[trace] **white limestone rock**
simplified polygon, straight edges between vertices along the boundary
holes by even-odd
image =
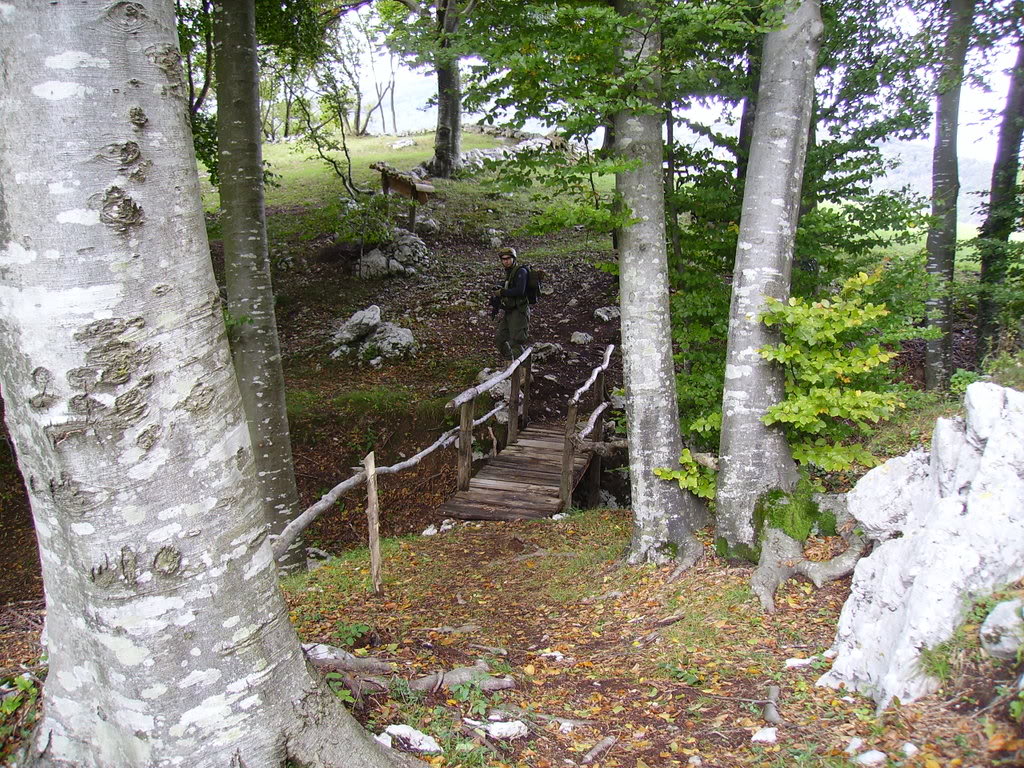
[[[335,345],[349,345],[368,336],[376,330],[381,322],[381,311],[379,306],[372,305],[355,313],[337,329],[331,340]]]
[[[535,361],[543,361],[553,356],[564,356],[564,348],[560,345],[556,343],[544,342],[539,342],[534,345],[534,350],[532,356]]]
[[[573,333],[570,339],[571,344],[586,345],[592,343],[594,340],[592,335],[578,331]]]
[[[777,728],[773,727],[763,727],[752,735],[751,741],[755,743],[763,743],[774,744],[777,740]]]
[[[392,323],[385,322],[380,324],[373,333],[363,342],[359,353],[361,358],[366,359],[379,357],[389,360],[407,358],[415,355],[416,347],[416,342],[411,330],[396,325]]]
[[[620,311],[618,307],[612,306],[597,308],[593,314],[594,318],[605,323],[618,319],[620,316]]]
[[[921,456],[903,464],[913,471],[892,473],[889,494],[895,501],[883,517],[896,521],[902,517],[902,537],[886,540],[856,565],[850,596],[842,611],[833,648],[837,653],[833,666],[817,683],[855,690],[872,697],[881,710],[895,697],[906,703],[937,689],[938,681],[928,678],[919,667],[920,649],[933,648],[948,639],[963,618],[970,595],[983,595],[1024,577],[1024,394],[980,381],[967,388],[967,422],[943,421],[935,431],[927,479],[919,475]],[[851,503],[852,515],[866,514],[862,505]],[[913,497],[903,491],[908,483],[916,489]],[[882,489],[874,496],[881,502],[887,495]],[[874,530],[881,532],[885,527],[879,522]]]
[[[847,512],[857,520],[867,538],[877,541],[885,541],[902,532],[909,519],[917,520],[931,508],[933,484],[929,470],[930,464],[929,454],[922,450],[914,450],[904,456],[893,458],[867,472],[847,495]]]
[[[1024,608],[1024,600],[1016,599],[999,603],[987,616],[980,629],[980,637],[982,646],[989,655],[1002,660],[1014,661],[1024,641],[1024,619],[1022,619],[1022,608]]]
[[[389,274],[389,257],[381,250],[376,248],[363,254],[359,261],[358,272],[358,277],[364,279],[384,277]]]
[[[853,762],[859,765],[870,766],[883,765],[888,759],[886,753],[876,750],[870,750],[856,757]]]
[[[389,725],[384,732],[405,749],[412,751],[429,754],[441,754],[443,750],[436,740],[432,737],[406,725]]]

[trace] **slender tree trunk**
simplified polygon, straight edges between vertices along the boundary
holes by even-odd
[[[450,178],[461,166],[461,99],[462,93],[458,57],[451,52],[450,38],[458,30],[459,18],[456,0],[442,0],[438,5],[438,22],[440,42],[435,63],[438,86],[438,111],[435,138],[434,155],[428,165],[431,175],[441,178]]]
[[[987,215],[979,233],[979,247],[981,255],[981,292],[978,311],[977,362],[980,367],[988,353],[992,352],[998,339],[998,305],[991,290],[1005,280],[1008,241],[1016,220],[1020,217],[1022,207],[1018,192],[1018,177],[1020,169],[1020,156],[1024,134],[1024,40],[1018,44],[1018,55],[1011,75],[1006,103],[1000,128],[992,176],[990,198]]]
[[[975,0],[947,0],[948,25],[936,100],[936,121],[932,176],[932,224],[927,237],[927,272],[934,279],[933,294],[926,304],[931,328],[940,330],[939,338],[928,340],[926,344],[925,376],[927,389],[945,389],[952,371],[952,316],[949,289],[952,285],[955,261],[957,228],[957,200],[959,188],[957,142],[960,96],[966,55],[970,39]]]
[[[674,132],[673,102],[669,99],[666,106],[666,142],[667,150],[665,164],[665,178],[666,212],[668,225],[669,239],[672,250],[672,255],[677,265],[682,261],[681,234],[678,220],[679,216],[678,206],[675,201],[675,192],[677,172]]]
[[[692,534],[703,520],[703,509],[697,499],[674,484],[657,479],[653,472],[657,467],[676,467],[682,449],[676,401],[668,295],[663,164],[662,116],[657,109],[659,83],[654,79],[645,84],[651,109],[644,113],[621,111],[614,118],[617,148],[624,158],[641,161],[635,170],[621,172],[616,175],[616,188],[635,221],[621,230],[619,241],[619,269],[623,362],[626,393],[631,494],[635,528],[627,557],[630,563],[679,561],[692,564],[703,550]],[[622,52],[622,60],[642,62],[657,55],[661,40],[654,26],[629,33]],[[633,0],[617,0],[616,9],[623,15],[642,15],[649,10],[646,3]]]
[[[219,114],[218,131],[221,183],[222,226],[233,359],[254,446],[264,512],[274,538],[300,510],[292,460],[281,357],[277,333],[265,221],[254,3],[250,0],[233,0],[215,5],[215,41]],[[287,569],[304,567],[304,545],[298,541],[278,564]]]
[[[795,233],[797,225],[817,55],[823,30],[818,0],[805,0],[786,15],[782,28],[769,33],[765,41],[757,106],[734,271],[727,352],[716,510],[716,535],[720,549],[749,556],[757,545],[753,522],[755,506],[765,492],[776,489],[791,491],[796,481],[795,466],[782,430],[764,425],[761,419],[769,407],[784,398],[783,371],[760,356],[758,349],[775,340],[760,318],[767,296],[782,300],[789,296]]]
[[[748,77],[750,85],[750,93],[744,98],[740,124],[737,151],[737,180],[745,181],[749,161],[757,106],[757,97],[760,81],[761,55],[752,44],[748,53]]]
[[[212,275],[171,0],[111,4],[105,0],[7,5],[0,28],[0,50],[7,80],[0,94],[0,329],[0,379],[8,426],[28,489],[39,545],[46,596],[49,668],[41,712],[24,765],[87,768],[225,768],[277,768],[290,758],[305,766],[386,766],[405,759],[378,746],[309,670],[282,600],[261,509],[251,443],[228,351],[217,288]]]

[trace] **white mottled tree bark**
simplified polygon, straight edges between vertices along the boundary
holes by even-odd
[[[614,128],[618,153],[640,163],[634,170],[617,173],[616,188],[635,221],[621,230],[619,241],[619,268],[622,344],[634,530],[627,558],[630,563],[679,561],[684,565],[694,562],[703,549],[692,533],[704,519],[704,509],[696,498],[673,483],[658,479],[652,471],[659,467],[677,467],[681,448],[671,337],[664,201],[662,117],[657,107],[658,82],[648,81],[650,110],[642,112],[621,111],[614,116]],[[660,38],[652,26],[630,31],[621,55],[624,60],[642,63],[658,54]],[[616,9],[623,15],[642,15],[646,10],[644,2],[617,0]]]
[[[228,315],[233,319],[231,345],[233,360],[252,439],[263,508],[274,539],[300,511],[293,465],[285,397],[285,385],[275,316],[265,218],[254,0],[233,0],[214,4],[214,30],[217,85],[220,188]],[[297,538],[277,563],[287,571],[306,565],[303,541]]]
[[[788,299],[805,157],[812,106],[817,54],[823,29],[817,0],[804,0],[787,12],[782,27],[766,35],[749,167],[747,172],[733,280],[724,392],[720,464],[716,502],[716,537],[733,551],[756,546],[753,515],[757,500],[771,489],[791,490],[796,483],[796,470],[782,430],[764,425],[761,420],[767,409],[784,398],[782,371],[761,357],[757,350],[775,340],[758,318],[765,308],[765,297]]]
[[[277,768],[289,757],[304,765],[374,768],[406,761],[376,744],[309,670],[288,620],[261,511],[250,440],[230,359],[208,253],[171,0],[79,0],[73,3],[25,3],[0,5],[0,53],[5,67],[0,102],[0,377],[8,424],[29,493],[38,538],[46,594],[50,668],[43,692],[43,711],[23,765],[148,768],[167,766]]]

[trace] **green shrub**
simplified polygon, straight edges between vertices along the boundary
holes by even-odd
[[[813,302],[792,297],[786,302],[768,299],[769,309],[761,316],[764,324],[778,328],[783,341],[758,350],[764,358],[779,363],[785,371],[785,399],[768,409],[763,419],[765,424],[780,424],[785,430],[795,460],[803,464],[813,464],[827,471],[846,470],[853,465],[873,466],[878,462],[865,447],[849,439],[870,433],[872,424],[890,417],[904,405],[899,394],[886,382],[884,365],[896,357],[897,352],[884,348],[876,340],[878,326],[886,326],[889,311],[885,306],[864,300],[865,289],[881,279],[880,270],[870,275],[863,272],[846,280],[838,294],[829,299]],[[900,334],[890,328],[888,338],[898,338]]]

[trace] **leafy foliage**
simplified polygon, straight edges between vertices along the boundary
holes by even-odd
[[[654,470],[655,475],[662,479],[669,480],[676,480],[681,488],[689,491],[699,497],[707,499],[713,499],[715,495],[716,479],[715,471],[697,462],[688,448],[682,450],[679,460],[682,469],[674,470],[663,468],[658,468]]]
[[[785,399],[768,410],[762,420],[767,424],[780,424],[784,427],[795,459],[802,464],[814,464],[828,471],[845,469],[855,464],[873,466],[878,462],[860,443],[843,444],[851,436],[869,433],[870,425],[890,416],[904,404],[897,392],[887,390],[881,367],[898,355],[875,341],[876,329],[890,314],[886,306],[864,301],[863,288],[879,281],[878,272],[871,275],[863,273],[848,279],[836,297],[814,302],[793,297],[786,302],[769,299],[763,322],[780,330],[782,342],[759,349],[763,358],[779,363],[785,371]]]

